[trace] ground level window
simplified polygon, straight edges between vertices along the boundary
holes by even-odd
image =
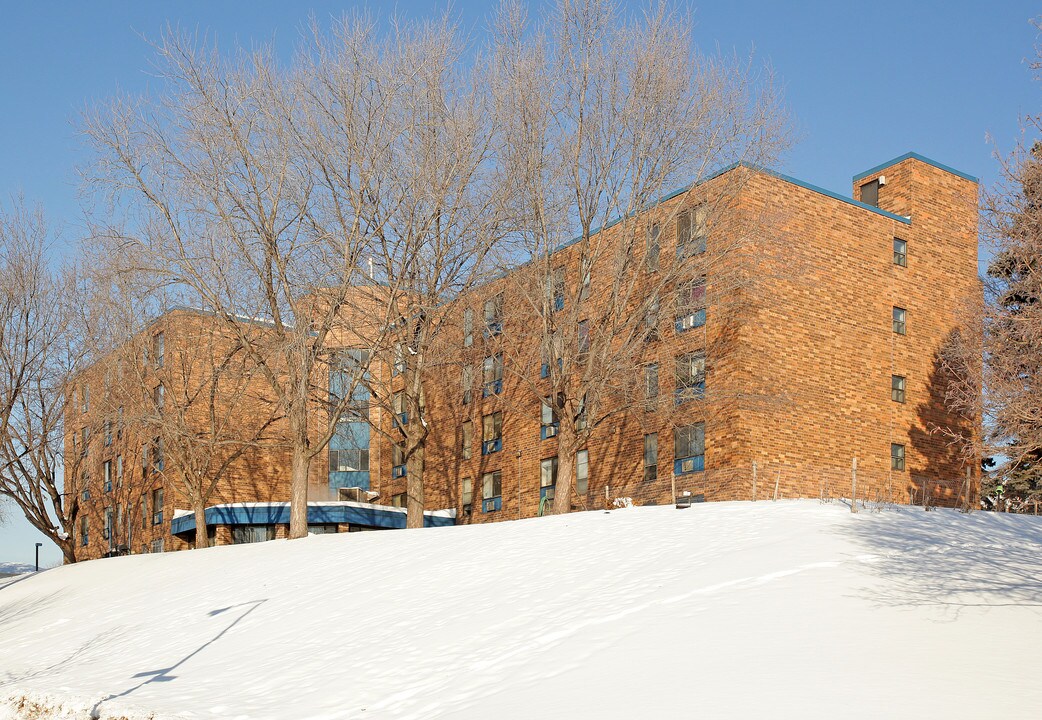
[[[407,507],[407,493],[402,492],[391,496],[390,502],[392,507]]]
[[[501,471],[495,471],[484,474],[482,485],[482,511],[486,513],[501,510],[502,506],[501,496],[502,492],[502,475]]]
[[[587,450],[583,450],[576,453],[576,492],[581,495],[586,495],[588,491],[589,471],[589,455]]]
[[[696,423],[696,424],[675,428],[674,433],[674,474],[679,475],[704,470],[704,423]]]
[[[338,526],[335,524],[308,524],[308,532],[311,534],[336,534],[338,531]]]
[[[644,435],[643,479],[646,481],[652,481],[657,479],[657,466],[658,462],[657,443],[657,433],[652,433]]]
[[[893,443],[891,446],[891,470],[905,471],[905,446],[902,444]]]
[[[160,553],[164,552],[164,540],[161,538],[152,541],[150,549],[150,553]]]
[[[275,539],[275,529],[273,525],[245,525],[232,527],[232,542],[235,544],[243,544],[269,541]]]

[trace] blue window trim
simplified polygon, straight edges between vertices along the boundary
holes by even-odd
[[[163,522],[163,512],[161,509],[160,511],[153,513],[152,521],[152,525],[161,525]]]
[[[678,316],[675,320],[675,329],[677,333],[684,332],[688,330],[704,326],[706,321],[706,309],[703,308],[687,315]],[[694,318],[690,327],[684,327],[684,320],[687,318]]]
[[[554,312],[563,310],[564,304],[564,298],[563,294],[555,294],[553,301],[553,308]]]
[[[484,384],[482,389],[483,397],[487,397],[502,393],[502,379],[498,379]]]
[[[675,404],[679,405],[689,400],[704,398],[705,390],[705,382],[704,380],[691,386],[681,387],[676,388],[675,393]]]
[[[502,450],[502,438],[497,438],[492,440],[483,441],[482,446],[482,455],[488,455]]]
[[[704,471],[704,455],[697,455],[688,457],[675,459],[674,464],[674,475],[681,475]],[[683,465],[691,460],[692,469],[684,470]]]
[[[396,421],[399,426],[403,428],[408,425],[409,417],[408,412],[403,412],[396,415]]]
[[[112,491],[112,485],[111,481],[108,481],[104,483],[104,492],[109,493],[113,492]]]
[[[559,422],[554,422],[547,425],[541,425],[540,434],[541,440],[545,440],[556,436],[559,430]]]
[[[392,478],[398,478],[405,477],[406,473],[406,465],[404,464],[392,466]]]
[[[487,513],[502,510],[502,500],[500,495],[495,497],[482,500],[482,512]]]

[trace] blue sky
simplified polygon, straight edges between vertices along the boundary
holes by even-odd
[[[803,180],[848,195],[854,174],[912,150],[977,177],[987,186],[996,180],[995,150],[1008,151],[1019,132],[1018,116],[1040,109],[1040,90],[1024,60],[1038,38],[1028,20],[1040,11],[1039,5],[1020,0],[972,1],[779,2],[775,0],[720,0],[694,5],[695,35],[704,50],[755,52],[759,59],[770,62],[785,87],[786,102],[796,118],[799,140],[778,169]],[[0,31],[0,200],[22,192],[28,200],[41,202],[71,240],[80,228],[76,167],[83,159],[76,131],[76,116],[87,104],[119,90],[139,93],[148,87],[151,50],[141,35],[154,38],[167,22],[211,32],[222,46],[274,41],[280,52],[289,54],[310,11],[320,19],[360,6],[356,3],[309,0],[293,2],[192,0],[166,3],[123,0],[106,2],[29,2],[5,4]],[[8,523],[0,528],[0,561],[31,562],[37,534],[7,508]],[[451,4],[465,26],[480,34],[490,3],[461,1]],[[402,0],[394,4],[370,3],[370,9],[412,17],[431,14],[440,4]],[[49,547],[42,557],[56,563],[61,556]]]

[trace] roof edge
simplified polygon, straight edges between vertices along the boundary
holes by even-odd
[[[854,175],[852,181],[856,182],[866,177],[877,173],[882,170],[908,159],[914,159],[956,176],[967,180],[979,184],[979,178],[968,174],[914,152],[910,151],[887,162],[883,163],[861,173]]]

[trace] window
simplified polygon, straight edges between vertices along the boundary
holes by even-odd
[[[541,406],[541,425],[540,436],[543,440],[557,436],[559,425],[557,415],[552,406],[550,398],[542,399]]]
[[[89,386],[84,385],[81,392],[81,412],[86,414],[89,410]]]
[[[338,528],[337,524],[308,524],[308,533],[316,535],[325,534],[334,534],[338,533]]]
[[[162,412],[164,408],[165,398],[165,388],[163,384],[159,384],[154,390],[153,397],[154,405],[159,412]]]
[[[147,444],[142,446],[141,454],[142,468],[142,475],[144,476],[147,472],[149,465],[149,448]]]
[[[406,361],[403,343],[396,342],[394,348],[394,359],[392,367],[392,376],[400,374],[404,372],[406,368]]]
[[[406,463],[404,455],[404,451],[401,445],[397,443],[392,443],[392,478],[396,478],[405,477],[407,472]]]
[[[163,538],[159,538],[152,541],[150,547],[150,553],[160,553],[164,552],[164,542]]]
[[[661,247],[661,239],[660,241],[661,228],[658,223],[654,223],[650,227],[647,234],[646,263],[648,273],[655,272],[659,269],[659,259]]]
[[[461,443],[462,441],[462,459],[471,459],[472,455],[473,429],[473,425],[472,421],[468,420],[462,424]]]
[[[390,502],[392,507],[407,507],[407,493],[403,492],[391,496]]]
[[[89,541],[89,521],[87,516],[82,516],[80,519],[80,542],[81,546],[87,546]]]
[[[905,471],[905,446],[902,444],[891,443],[891,470]]]
[[[104,443],[106,447],[111,446],[113,437],[112,428],[112,422],[109,418],[104,421]]]
[[[369,448],[336,448],[330,447],[328,451],[329,465],[328,472],[367,472],[369,468]],[[338,435],[341,429],[338,425]],[[352,432],[348,430],[345,435]]]
[[[677,311],[675,327],[677,332],[681,332],[704,325],[706,317],[705,304],[705,295],[706,287],[704,277],[696,280],[683,283],[677,290],[676,300],[677,304]]]
[[[704,252],[706,248],[706,239],[707,211],[704,205],[699,205],[690,210],[684,210],[678,214],[676,225],[677,255],[683,257],[694,255]]]
[[[502,450],[502,426],[503,412],[497,412],[483,416],[483,434],[482,455],[488,455]]]
[[[103,462],[103,470],[104,492],[108,493],[112,493],[112,465],[111,461],[107,460]]]
[[[586,395],[585,392],[579,400],[578,407],[575,419],[575,427],[577,432],[580,432],[586,429],[588,425],[588,417],[587,408]]]
[[[486,513],[501,510],[502,506],[501,497],[502,472],[498,470],[484,474],[482,484],[482,511]]]
[[[153,443],[153,466],[157,471],[162,472],[165,466],[163,448],[163,439],[160,437],[156,437]]]
[[[591,270],[588,259],[584,263],[585,266],[581,274],[580,289],[578,298],[580,301],[584,301],[589,298],[591,285]]]
[[[275,529],[273,525],[244,525],[232,527],[232,540],[233,544],[244,544],[271,541],[275,538]]]
[[[654,363],[644,366],[644,388],[645,406],[646,410],[651,411],[655,409],[659,391],[659,382],[658,365]]]
[[[498,335],[502,330],[503,308],[503,295],[499,294],[485,302],[484,311],[485,333],[486,337]]]
[[[902,335],[906,335],[906,310],[898,307],[893,307],[893,332]]]
[[[404,392],[397,392],[392,395],[392,407],[393,419],[395,426],[401,429],[408,425],[408,413],[406,410],[406,405]]]
[[[587,450],[582,450],[576,453],[576,491],[581,495],[586,495],[588,491],[589,471],[589,458]]]
[[[461,498],[463,506],[468,506],[472,504],[473,498],[473,494],[472,479],[468,477],[462,479],[462,487]]]
[[[124,473],[123,468],[123,459],[122,455],[116,457],[116,487],[121,488],[123,484],[123,477]]]
[[[550,307],[550,312],[561,311],[564,306],[565,276],[565,268],[561,266],[552,269],[550,277],[548,280],[547,297]]]
[[[906,381],[905,377],[894,375],[892,377],[892,399],[894,402],[905,403],[905,391]]]
[[[674,475],[680,475],[704,470],[704,423],[699,423],[674,429]]]
[[[105,508],[104,512],[104,516],[103,539],[108,540],[111,548],[113,536],[113,508],[110,506]]]
[[[473,310],[470,308],[465,308],[463,315],[463,343],[464,347],[469,347],[473,345]]]
[[[549,458],[543,459],[540,464],[540,500],[553,497],[553,489],[556,484],[558,472],[558,459],[556,456]]]
[[[462,404],[466,405],[471,403],[472,399],[473,373],[473,365],[464,365],[461,371]]]
[[[152,360],[155,368],[162,368],[164,365],[164,334],[161,331],[152,337]]]
[[[483,368],[483,397],[488,397],[502,392],[503,364],[503,357],[501,352],[484,359]]]
[[[678,403],[688,400],[703,397],[705,389],[705,356],[703,352],[696,352],[678,356],[676,360],[676,402]]]
[[[88,447],[90,432],[88,427],[82,427],[80,435],[81,440],[80,457],[86,457],[88,452]]]
[[[148,498],[147,494],[143,493],[141,497],[141,526],[143,530],[147,528],[147,520],[149,515],[148,510]]]
[[[590,347],[590,341],[589,320],[583,320],[578,323],[577,336],[578,351],[579,355],[584,355],[588,354]]]
[[[116,432],[116,438],[121,439],[123,434],[124,424],[124,411],[122,405],[117,409]]]
[[[152,525],[158,525],[163,523],[163,510],[164,492],[163,488],[157,488],[152,491],[152,507],[153,511],[152,520]]]
[[[657,466],[658,462],[657,443],[657,433],[644,434],[643,474],[644,481],[652,481],[657,479]]]
[[[644,321],[645,339],[650,341],[658,338],[658,327],[660,312],[660,299],[656,294],[648,300],[644,315]]]
[[[893,261],[896,266],[907,267],[907,243],[904,239],[894,238],[893,243]]]
[[[861,185],[861,202],[865,204],[878,207],[879,199],[878,200],[879,184],[878,179],[865,184]]]

